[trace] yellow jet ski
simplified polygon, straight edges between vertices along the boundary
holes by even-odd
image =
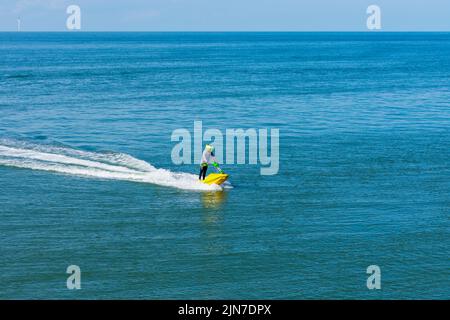
[[[228,178],[229,175],[224,173],[210,173],[202,182],[209,185],[213,184],[220,185],[225,182]]]

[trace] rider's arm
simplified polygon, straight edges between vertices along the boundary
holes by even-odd
[[[214,167],[220,172],[218,173],[222,173],[223,172],[219,166],[219,164],[217,163],[215,155],[212,152],[211,154],[211,162]]]

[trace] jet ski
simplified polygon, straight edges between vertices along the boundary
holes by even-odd
[[[229,175],[224,173],[211,173],[203,180],[201,182],[209,185],[216,184],[216,185],[220,185],[226,181],[228,179]]]
[[[215,169],[218,173],[212,173],[205,177],[205,179],[200,181],[203,183],[210,185],[214,184],[219,185],[223,184],[228,178],[229,175],[224,172],[219,166],[217,162],[213,162],[212,164]]]

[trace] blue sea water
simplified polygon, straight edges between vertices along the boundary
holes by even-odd
[[[0,33],[0,298],[99,299],[215,299],[219,298],[260,299],[446,299],[450,298],[450,160],[450,33]],[[224,165],[233,188],[218,192],[196,189],[190,181],[199,165],[174,165],[171,159],[173,129],[186,128],[192,131],[194,122],[202,119],[204,128],[278,128],[280,132],[280,169],[277,175],[262,176],[258,165]],[[81,290],[66,289],[66,267],[77,264],[82,271]],[[368,290],[366,268],[377,264],[381,270],[381,290]]]

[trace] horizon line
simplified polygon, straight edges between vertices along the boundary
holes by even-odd
[[[19,31],[15,30],[0,30],[0,33],[450,33],[450,30],[378,30],[110,30],[112,31],[104,30],[91,30],[87,31],[81,30],[64,30],[60,31],[52,30],[23,30]]]

